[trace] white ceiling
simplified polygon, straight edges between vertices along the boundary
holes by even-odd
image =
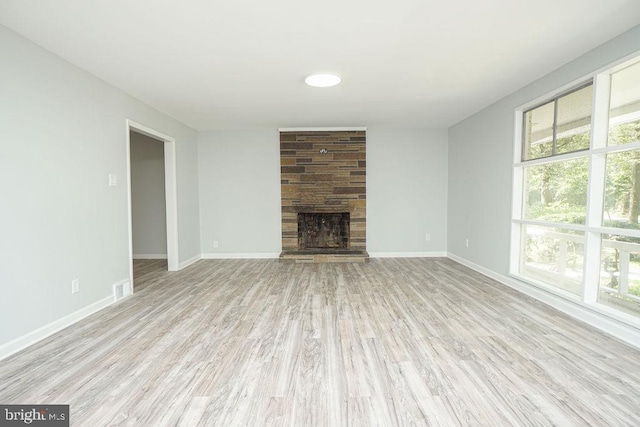
[[[294,0],[0,0],[0,23],[161,111],[199,130],[326,126],[447,127],[640,23],[640,0],[324,0],[320,2]],[[318,71],[332,71],[342,75],[343,83],[335,88],[310,88],[303,83],[305,75]]]

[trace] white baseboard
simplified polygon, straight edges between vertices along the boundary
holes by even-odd
[[[178,269],[179,270],[183,269],[193,264],[203,258],[202,257],[200,254],[197,255],[191,258],[180,263],[179,262]]]
[[[422,258],[443,257],[447,257],[447,252],[443,251],[433,251],[431,252],[369,252],[369,256],[372,258]]]
[[[4,359],[38,342],[79,321],[97,312],[114,303],[114,296],[110,295],[79,310],[50,323],[0,346],[0,360]]]
[[[534,286],[511,277],[505,276],[483,267],[452,253],[448,253],[449,258],[496,281],[538,300],[562,312],[588,324],[625,342],[636,347],[640,348],[640,330],[617,320],[595,311],[587,307],[568,300]]]
[[[168,258],[167,254],[133,254],[132,257],[134,260],[139,259],[143,259],[141,260],[148,259],[168,259]]]
[[[280,253],[205,253],[200,257],[203,259],[275,259],[279,258]]]

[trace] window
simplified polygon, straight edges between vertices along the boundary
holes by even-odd
[[[546,227],[524,224],[523,229],[523,261],[520,272],[526,276],[545,283],[549,283],[559,288],[580,296],[583,276],[584,258],[584,233],[577,231],[551,227]]]
[[[611,84],[609,110],[609,122],[608,145],[615,145],[626,144],[640,141],[640,61],[620,70],[611,76]]]
[[[520,247],[518,273],[528,278],[579,296],[582,291],[584,260],[585,230],[575,225],[582,226],[586,223],[589,161],[588,150],[590,146],[593,84],[589,83],[523,112],[522,162],[519,167],[522,173],[522,205],[520,209]],[[575,228],[568,228],[562,224],[570,225]]]
[[[516,140],[516,160],[514,166],[514,204],[513,208],[511,273],[521,279],[579,303],[640,326],[640,57],[598,75],[559,94],[522,110],[516,123],[522,136]]]
[[[525,176],[524,189],[524,218],[534,220],[551,222],[584,224],[586,215],[587,183],[588,171],[588,157],[579,158],[556,162],[551,162],[524,167]]]
[[[592,97],[592,85],[588,84],[587,86],[564,95],[524,113],[524,141],[523,160],[537,159],[580,150],[589,149],[591,119]]]

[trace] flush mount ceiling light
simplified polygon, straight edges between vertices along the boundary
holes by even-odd
[[[305,78],[305,84],[315,87],[329,87],[334,86],[340,83],[342,79],[338,75],[330,73],[315,73],[310,75]]]

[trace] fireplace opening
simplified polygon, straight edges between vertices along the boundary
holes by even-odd
[[[297,214],[298,224],[298,247],[300,250],[305,249],[349,249],[349,238],[350,216],[349,212],[333,213],[301,212]]]

